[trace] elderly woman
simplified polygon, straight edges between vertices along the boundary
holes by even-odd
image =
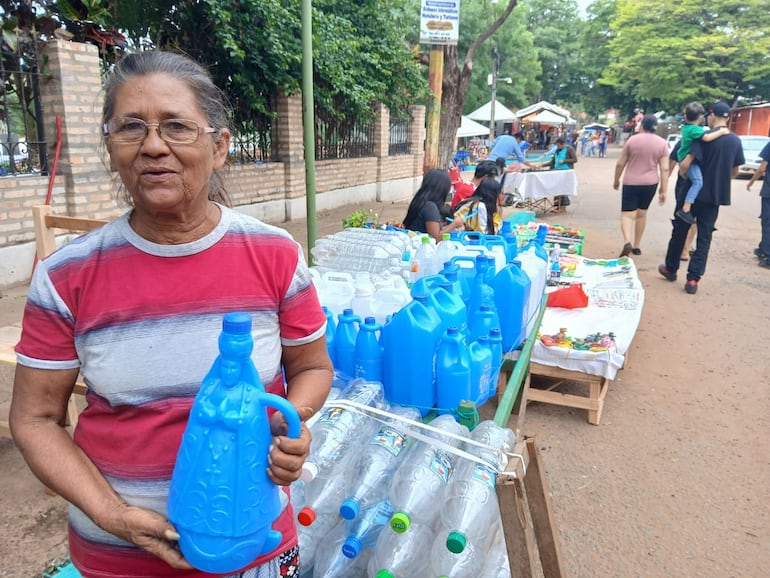
[[[106,149],[131,209],[117,220],[65,246],[37,265],[25,310],[10,417],[13,436],[34,474],[70,502],[69,539],[71,559],[84,577],[202,577],[211,575],[192,569],[175,545],[178,535],[166,516],[168,487],[189,410],[203,378],[215,357],[223,313],[243,310],[253,317],[254,361],[266,391],[283,396],[296,407],[303,421],[322,405],[331,386],[332,370],[324,340],[325,318],[312,285],[300,246],[285,232],[229,209],[218,172],[225,165],[230,139],[223,97],[203,68],[186,57],[162,52],[147,52],[124,57],[106,83],[102,122]],[[275,440],[271,449],[269,477],[282,486],[298,479],[311,436],[305,426],[299,439],[284,438],[280,413],[272,421]],[[273,552],[257,559],[240,576],[280,576],[298,565],[296,533],[289,510],[283,511],[272,527],[283,534],[283,543]],[[88,386],[87,403],[72,439],[63,428],[66,405],[79,372]]]

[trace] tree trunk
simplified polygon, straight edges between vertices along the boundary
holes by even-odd
[[[461,123],[461,119],[467,97],[467,93],[471,78],[475,53],[480,47],[507,19],[517,4],[517,0],[509,0],[505,10],[500,17],[487,28],[471,45],[461,64],[456,45],[449,45],[444,47],[444,70],[442,84],[441,116],[438,159],[440,167],[448,168],[453,153],[456,145],[456,133]]]

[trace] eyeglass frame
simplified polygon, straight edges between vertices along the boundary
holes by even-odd
[[[191,119],[175,118],[165,119],[156,123],[149,123],[140,118],[132,117],[118,117],[109,121],[103,125],[104,135],[116,144],[139,144],[144,142],[148,135],[151,128],[154,128],[161,139],[168,144],[175,145],[193,144],[197,142],[201,134],[212,134],[218,132],[217,128],[201,126],[198,122]],[[160,128],[161,124],[175,121],[181,121],[187,123],[193,123],[197,128],[197,134],[194,140],[184,142],[169,140],[165,138]],[[140,123],[144,126],[144,136],[138,140],[117,140],[111,136],[109,125],[119,120],[128,121],[134,121]]]

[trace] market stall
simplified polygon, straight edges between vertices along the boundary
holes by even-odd
[[[539,338],[533,345],[530,368],[531,375],[548,378],[552,381],[546,390],[530,386],[523,394],[526,402],[537,401],[588,410],[588,421],[595,425],[600,422],[604,400],[609,384],[624,365],[629,348],[639,324],[644,300],[644,292],[633,261],[627,258],[604,260],[595,260],[572,254],[566,258],[575,265],[574,274],[561,277],[562,290],[574,291],[580,283],[588,301],[588,306],[575,308],[547,307],[543,315]],[[558,387],[569,381],[588,383],[588,396],[557,392]],[[550,293],[557,288],[549,288]]]
[[[520,196],[524,208],[528,210],[547,212],[553,209],[553,198],[560,195],[577,196],[578,192],[576,175],[574,170],[556,170],[508,172],[502,182],[502,192]]]

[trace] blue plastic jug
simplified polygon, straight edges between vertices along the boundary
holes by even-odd
[[[352,309],[348,308],[343,310],[342,314],[338,316],[338,321],[335,339],[335,349],[337,365],[336,368],[340,373],[350,378],[354,378],[355,368],[355,346],[359,327],[362,321],[360,316],[354,314]]]
[[[471,290],[471,295],[467,307],[469,319],[473,318],[482,304],[494,306],[494,292],[492,288],[488,283],[488,272],[495,270],[490,261],[484,254],[476,256],[476,264],[475,273]]]
[[[500,322],[503,341],[502,345],[504,353],[515,350],[523,341],[526,337],[526,321],[525,316],[529,301],[531,282],[528,276],[522,270],[519,262],[514,261],[502,269],[495,277],[492,282],[492,286],[494,293],[494,301]]]
[[[460,295],[455,292],[455,288],[448,279],[444,279],[433,292],[433,304],[439,315],[445,323],[445,327],[455,325],[464,336],[467,332],[467,309]]]
[[[471,363],[471,393],[470,398],[478,407],[482,404],[489,398],[490,392],[490,382],[492,370],[492,352],[489,345],[489,336],[482,335],[478,337],[477,341],[471,343],[469,347],[469,351]]]
[[[173,472],[168,499],[168,517],[180,535],[179,546],[186,560],[197,569],[208,573],[228,574],[242,568],[278,547],[282,540],[281,533],[270,528],[281,511],[280,490],[267,476],[269,446],[274,443],[266,407],[278,409],[287,419],[289,437],[300,437],[300,418],[291,403],[281,397],[266,393],[250,356],[253,348],[251,315],[245,313],[229,313],[224,316],[222,331],[219,338],[219,354],[203,381],[191,409]]]
[[[376,322],[374,317],[367,317],[362,325],[360,325],[355,345],[355,352],[354,375],[357,379],[359,377],[371,381],[382,382],[384,373],[383,364],[383,351],[379,342],[379,338],[378,333],[381,333],[382,326]]]
[[[436,356],[436,380],[437,398],[436,403],[439,414],[451,413],[457,409],[461,401],[471,400],[471,364],[470,355],[464,340],[457,327],[449,327],[441,339]]]
[[[490,379],[490,392],[489,397],[496,396],[499,377],[503,360],[503,340],[501,330],[497,328],[493,328],[490,333],[489,338],[490,349],[492,354],[492,373]]]
[[[441,321],[436,312],[418,300],[413,300],[396,313],[391,320],[382,330],[382,338],[384,345],[384,390],[386,401],[395,405],[404,405],[416,408],[425,416],[435,404],[436,400],[434,365],[439,338]]]
[[[500,328],[500,321],[497,313],[493,306],[486,304],[482,304],[476,313],[469,318],[468,340],[471,342],[477,341],[480,336],[488,336],[492,328]]]
[[[464,304],[470,292],[470,286],[467,287],[468,295],[466,296],[464,287],[459,277],[460,267],[457,265],[453,265],[451,262],[446,264],[440,273],[448,281],[452,284],[452,292],[459,296]]]
[[[325,332],[327,351],[334,367],[337,367],[336,356],[336,325],[334,317],[334,313],[325,306],[322,307],[322,308],[326,316],[327,323]]]

